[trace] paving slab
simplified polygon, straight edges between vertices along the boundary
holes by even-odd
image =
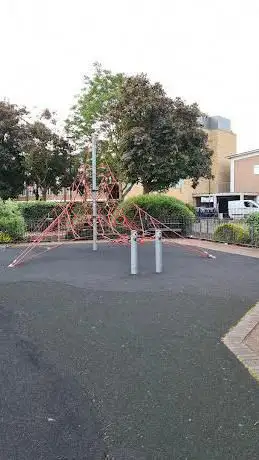
[[[259,302],[254,307],[250,309],[238,323],[223,337],[223,341],[226,345],[248,369],[252,376],[259,380]]]
[[[253,247],[248,247],[244,246],[225,243],[219,243],[211,241],[206,240],[202,240],[194,238],[177,238],[177,244],[187,246],[194,246],[208,250],[217,251],[232,254],[245,256],[250,257],[259,258],[259,248]]]
[[[258,322],[255,327],[251,330],[246,339],[246,343],[249,348],[258,354],[258,359],[259,357],[259,319],[258,317]]]

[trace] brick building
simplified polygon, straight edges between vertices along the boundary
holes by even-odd
[[[243,192],[252,192],[259,196],[259,150],[254,150],[245,152],[231,155],[228,157],[230,161],[230,191],[242,193]]]

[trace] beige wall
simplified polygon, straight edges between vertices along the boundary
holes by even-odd
[[[202,193],[211,193],[230,192],[230,161],[227,157],[232,153],[236,153],[236,135],[230,131],[214,130],[208,131],[208,137],[209,145],[213,152],[212,174],[214,175],[214,179],[209,181],[209,180],[200,179],[200,183],[196,189],[195,188],[195,193],[201,194]]]
[[[236,152],[236,135],[230,131],[214,130],[207,131],[208,137],[208,141],[210,148],[214,151],[213,158],[212,172],[215,177],[215,180],[210,180],[201,179],[199,185],[194,189],[192,188],[190,180],[185,180],[181,188],[170,188],[167,193],[168,195],[173,196],[185,202],[193,203],[193,194],[224,192],[230,191],[230,162],[227,157],[231,154]],[[128,197],[137,195],[143,192],[142,185],[135,185],[127,196]]]
[[[259,155],[254,156],[242,159],[234,159],[234,192],[254,192],[259,194],[259,175],[254,174],[254,166],[259,164]]]
[[[135,185],[134,185],[127,195],[126,198],[132,197],[137,195],[141,195],[143,193],[143,189],[142,185],[138,184],[137,184]]]

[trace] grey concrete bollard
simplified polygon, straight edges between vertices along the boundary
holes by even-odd
[[[156,230],[155,235],[155,265],[156,273],[161,273],[163,268],[162,263],[162,231],[160,230]]]
[[[136,275],[138,272],[138,252],[137,231],[131,231],[131,273],[132,275]]]

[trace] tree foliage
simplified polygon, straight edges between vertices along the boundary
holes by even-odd
[[[9,239],[13,240],[17,240],[21,239],[24,235],[25,231],[25,222],[23,217],[18,207],[15,203],[8,200],[4,202],[0,201],[0,234],[2,234],[2,242],[9,242],[4,240],[3,235],[6,235]]]
[[[165,190],[174,185],[181,179],[192,178],[193,186],[197,185],[200,177],[211,178],[211,160],[212,152],[207,145],[207,136],[200,125],[199,120],[202,114],[196,104],[187,105],[179,97],[173,100],[166,96],[165,91],[159,83],[151,84],[146,75],[142,74],[136,76],[125,78],[121,88],[119,100],[114,103],[111,112],[113,122],[116,126],[119,140],[118,149],[122,166],[129,182],[136,183],[142,183],[145,193]]]
[[[75,177],[78,169],[78,156],[73,155],[71,144],[84,154],[84,161],[90,161],[90,145],[93,132],[97,133],[99,138],[97,164],[108,163],[114,175],[127,192],[134,183],[142,183],[146,193],[165,190],[174,185],[181,179],[191,178],[194,188],[201,177],[211,178],[211,152],[207,145],[207,137],[199,122],[201,113],[197,104],[187,105],[179,98],[174,99],[169,98],[159,83],[152,84],[144,74],[130,77],[104,69],[99,64],[95,64],[93,76],[85,76],[84,86],[77,98],[66,126],[71,141],[57,133],[55,117],[47,108],[39,119],[33,122],[28,121],[26,109],[4,102],[0,102],[0,196],[4,199],[15,197],[22,191],[25,179],[28,185],[34,185],[36,198],[39,198],[39,189],[45,199],[48,188],[55,193],[62,187],[70,185]]]
[[[46,199],[47,190],[50,189],[56,194],[61,188],[70,186],[76,174],[78,167],[78,158],[72,155],[72,148],[69,142],[41,120],[50,120],[53,125],[55,122],[47,108],[42,115],[41,119],[34,122],[28,128],[28,136],[25,155],[26,179],[27,184],[35,187],[36,200],[39,198],[39,190],[41,190],[43,199]]]
[[[4,200],[17,197],[22,191],[24,187],[25,172],[23,162],[23,150],[26,137],[26,123],[23,118],[27,115],[26,110],[17,106],[4,101],[0,101],[0,197]]]
[[[90,161],[90,152],[89,148],[92,138],[93,133],[98,134],[97,166],[103,163],[107,163],[112,171],[115,177],[122,183],[126,181],[126,177],[121,167],[121,155],[118,147],[119,141],[117,126],[111,115],[111,108],[119,102],[121,89],[125,77],[123,73],[113,73],[109,70],[103,69],[99,63],[95,63],[93,75],[90,77],[86,75],[84,78],[84,85],[80,93],[76,98],[76,102],[72,108],[69,119],[66,122],[66,128],[70,138],[74,141],[76,148],[80,150],[83,162]]]
[[[46,198],[47,189],[50,188],[53,192],[57,192],[63,186],[67,187],[70,186],[77,172],[79,164],[77,158],[72,153],[72,148],[70,144],[66,139],[55,132],[54,126],[56,122],[53,114],[47,109],[43,112],[39,120],[31,122],[27,110],[4,101],[0,101],[0,198],[6,200],[9,198],[15,198],[23,191],[25,183],[35,186],[35,192],[36,198],[39,198],[39,190],[42,191],[43,198]]]
[[[98,133],[101,140],[106,139],[117,141],[113,139],[115,126],[111,121],[110,114],[110,107],[119,99],[122,84],[125,76],[121,73],[114,74],[110,71],[102,68],[99,63],[95,63],[93,75],[91,77],[84,75],[84,85],[80,93],[76,98],[76,102],[72,108],[70,116],[66,122],[66,128],[71,137],[76,141],[78,145],[84,149],[88,142],[91,142],[93,133]]]

